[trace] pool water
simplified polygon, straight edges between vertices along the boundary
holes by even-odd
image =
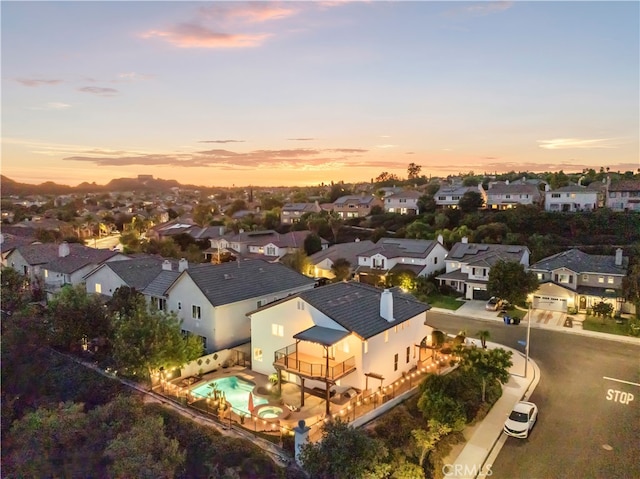
[[[265,419],[274,419],[279,417],[283,412],[282,408],[281,408],[274,406],[273,407],[269,407],[261,408],[258,413],[258,417]]]
[[[224,396],[231,405],[235,413],[240,414],[244,413],[249,415],[249,396],[253,391],[255,384],[237,377],[238,376],[231,376],[209,381],[195,388],[190,392],[197,397],[204,398],[210,397],[213,398],[213,390],[215,386],[219,391],[224,392]],[[253,404],[254,408],[269,403],[267,399],[253,395]]]

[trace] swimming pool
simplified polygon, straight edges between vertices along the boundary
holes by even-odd
[[[213,391],[214,387],[223,392],[227,402],[231,404],[235,413],[239,414],[244,413],[249,415],[249,397],[255,386],[255,384],[237,377],[238,376],[230,376],[209,381],[192,389],[191,392],[194,396],[202,398],[213,397]],[[253,404],[254,408],[268,403],[268,399],[253,395]]]

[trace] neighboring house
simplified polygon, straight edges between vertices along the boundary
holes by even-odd
[[[418,200],[423,195],[419,192],[414,190],[406,190],[386,196],[384,199],[384,206],[385,212],[391,213],[415,215],[419,213]]]
[[[277,261],[284,256],[304,248],[304,241],[311,232],[307,230],[301,231],[292,231],[283,235],[272,230],[252,231],[246,232],[242,230],[237,234],[232,234],[210,239],[211,247],[205,251],[205,256],[210,260],[215,260],[216,256],[225,253],[229,253],[235,257],[262,259],[269,261]],[[330,243],[321,237],[321,249],[326,249]]]
[[[464,195],[466,193],[471,191],[480,193],[485,204],[487,200],[487,195],[481,184],[477,186],[470,186],[452,185],[442,186],[434,196],[434,199],[437,207],[444,208],[458,208],[459,201]]]
[[[611,181],[608,177],[607,182],[607,191],[606,206],[614,211],[629,211],[640,212],[640,180],[627,180]]]
[[[147,286],[164,270],[178,270],[178,261],[174,260],[168,260],[158,256],[145,255],[140,257],[134,257],[127,261],[108,262],[103,264],[85,276],[84,280],[86,286],[87,292],[100,294],[110,298],[119,287],[128,287],[136,290],[140,292]]]
[[[592,189],[579,185],[571,185],[545,191],[545,210],[553,212],[564,212],[593,211],[598,207],[599,199],[599,193],[596,189]]]
[[[328,413],[330,390],[335,387],[374,391],[392,383],[417,366],[421,358],[419,344],[432,333],[432,328],[425,325],[426,313],[431,307],[398,289],[384,290],[356,282],[339,282],[317,288],[266,306],[248,314],[251,321],[252,369],[258,373],[269,375],[277,371],[282,379],[301,386],[301,405],[304,405],[304,389],[320,388],[326,392]]]
[[[161,310],[174,311],[182,321],[182,327],[185,332],[197,335],[203,339],[205,349],[209,352],[213,352],[248,342],[251,338],[250,323],[246,313],[269,303],[315,287],[315,281],[279,263],[271,263],[260,260],[250,260],[218,264],[200,264],[193,266],[187,265],[186,260],[181,260],[178,270],[164,270],[141,292]]]
[[[486,193],[487,197],[486,204],[487,209],[508,209],[518,205],[538,205],[542,203],[542,195],[538,187],[534,184],[518,182],[510,184],[508,180],[505,182],[498,182],[491,184]]]
[[[361,241],[357,240],[349,243],[341,243],[333,245],[308,257],[310,263],[313,269],[313,276],[316,278],[325,278],[332,279],[336,277],[332,271],[333,264],[339,259],[345,259],[350,263],[352,276],[358,264],[358,255],[364,252],[372,249],[376,244],[369,240]]]
[[[280,223],[287,225],[298,223],[303,215],[309,213],[320,213],[322,209],[317,201],[313,203],[290,203],[284,204],[281,210],[280,219]]]
[[[530,251],[526,246],[514,245],[468,243],[466,236],[461,242],[455,244],[450,251],[445,261],[447,271],[436,278],[441,286],[446,285],[461,293],[466,299],[489,300],[487,285],[491,267],[499,261],[513,261],[522,264],[526,269],[529,265]]]
[[[10,253],[7,257],[7,265],[28,277],[33,284],[41,280],[45,289],[48,293],[54,293],[67,284],[77,285],[83,283],[85,275],[105,262],[128,260],[128,257],[116,251],[90,248],[80,244],[64,242],[58,245],[50,243],[38,243],[20,246]]]
[[[0,245],[2,261],[2,266],[6,267],[8,266],[7,259],[10,253],[14,251],[17,247],[34,243],[36,240],[30,229],[20,228],[14,228],[7,226],[3,226],[0,235]]]
[[[215,226],[201,227],[189,221],[177,220],[173,220],[166,223],[154,226],[148,230],[147,235],[150,239],[160,240],[183,234],[189,235],[195,240],[208,240],[225,235],[225,226]]]
[[[634,312],[634,304],[625,302],[621,293],[622,282],[627,273],[629,261],[628,257],[624,257],[622,249],[618,248],[613,256],[587,254],[577,249],[573,249],[545,258],[531,266],[529,270],[536,274],[540,283],[540,287],[533,295],[532,305],[534,308],[566,312],[571,308],[575,308],[581,313],[603,301],[611,303],[615,311]]]
[[[382,208],[384,204],[380,199],[372,195],[365,195],[364,193],[361,195],[349,195],[338,198],[333,203],[333,211],[337,213],[342,219],[365,217],[371,214],[371,211],[374,206],[378,206]]]
[[[448,251],[441,242],[442,237],[438,237],[439,241],[431,240],[392,238],[382,238],[370,249],[358,255],[358,265],[355,273],[360,281],[371,284],[376,284],[380,276],[405,271],[411,271],[417,276],[428,276],[444,268]]]

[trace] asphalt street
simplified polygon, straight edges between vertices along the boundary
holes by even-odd
[[[508,438],[497,458],[491,466],[492,477],[514,479],[585,478],[640,478],[640,371],[640,346],[573,334],[569,332],[531,328],[530,355],[540,368],[541,379],[530,400],[539,406],[539,419],[528,440]],[[524,347],[517,342],[526,339],[526,325],[510,326],[494,321],[476,320],[430,312],[426,323],[450,333],[466,330],[469,337],[474,337],[479,330],[489,330],[492,340],[524,352]]]

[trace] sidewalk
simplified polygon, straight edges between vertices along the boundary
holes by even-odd
[[[456,455],[455,449],[444,461],[444,471],[445,477],[454,477],[458,479],[472,479],[490,476],[492,462],[498,454],[504,442],[503,428],[505,420],[516,403],[521,400],[527,400],[533,392],[540,379],[540,371],[534,361],[530,359],[525,377],[525,358],[523,354],[517,351],[499,344],[487,342],[488,349],[501,348],[513,352],[512,360],[514,365],[510,368],[511,377],[508,382],[503,385],[503,394],[491,409],[487,415],[479,424],[466,428],[463,434],[467,437],[467,441],[462,450]]]

